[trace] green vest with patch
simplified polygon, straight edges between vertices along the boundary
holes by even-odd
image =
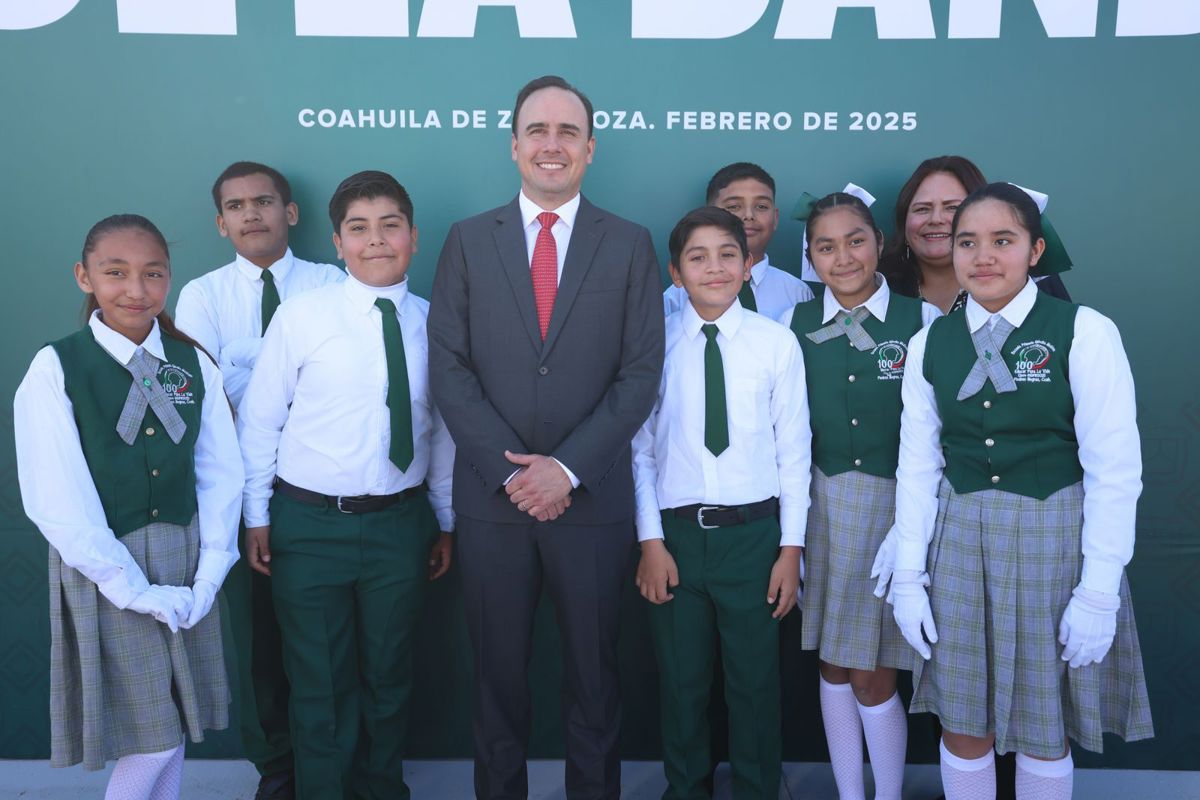
[[[828,476],[855,470],[880,477],[895,478],[898,457],[901,407],[900,391],[909,340],[922,326],[921,301],[891,293],[885,323],[870,315],[862,324],[877,346],[863,353],[851,346],[845,335],[817,345],[805,335],[824,327],[823,286],[814,299],[794,306],[791,327],[803,351],[810,411],[813,463]]]
[[[167,361],[160,366],[157,376],[187,427],[181,442],[173,443],[155,413],[148,407],[134,443],[128,446],[117,434],[116,425],[131,387],[132,375],[97,343],[89,326],[52,344],[62,365],[66,393],[71,402],[82,448],[109,525],[118,538],[155,521],[188,525],[197,510],[194,448],[199,432],[204,385],[196,349],[164,334],[161,338]]]
[[[999,394],[989,379],[978,393],[959,402],[956,396],[977,358],[963,308],[933,322],[928,335],[922,374],[933,388],[942,425],[941,438],[946,478],[960,495],[992,488],[1042,500],[1083,478],[1074,426],[1074,406],[1069,380],[1069,361],[1077,306],[1038,292],[1033,307],[1022,325],[1008,336],[1001,353],[1018,386],[1017,391]]]

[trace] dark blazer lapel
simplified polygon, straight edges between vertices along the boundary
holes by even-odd
[[[518,199],[514,199],[511,203],[504,207],[497,216],[498,224],[493,235],[503,267],[511,285],[516,305],[535,350],[541,351],[543,346],[538,325],[529,260]]]
[[[604,213],[581,196],[574,227],[572,231],[556,296],[551,320],[542,352],[543,360],[550,351],[571,310],[583,281],[592,264],[597,249],[604,232]]]

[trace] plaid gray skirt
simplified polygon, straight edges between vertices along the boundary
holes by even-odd
[[[1101,663],[1070,670],[1061,657],[1063,647],[1058,642],[1058,624],[1081,574],[1082,484],[1068,486],[1042,501],[992,489],[959,496],[945,479],[940,487],[938,516],[929,550],[930,602],[939,638],[927,663],[918,659],[913,676],[914,694],[910,712],[935,712],[946,730],[977,737],[995,731],[997,752],[1019,752],[1039,758],[1060,758],[1071,738],[1088,751],[1103,752],[1103,732],[1115,733],[1127,741],[1151,738],[1153,733],[1140,649],[1127,580],[1122,576],[1116,636],[1111,649]]]
[[[876,583],[870,577],[871,567],[880,544],[894,521],[896,481],[852,470],[829,478],[814,466],[805,553],[806,577],[802,602],[802,649],[817,650],[822,661],[841,667],[869,671],[881,666],[911,670],[917,657],[902,637],[892,615],[890,606],[872,594]]]
[[[62,767],[82,762],[87,770],[102,769],[106,761],[131,754],[159,752],[177,747],[186,733],[194,742],[203,741],[203,731],[227,728],[230,694],[223,661],[219,599],[210,613],[193,628],[174,633],[151,616],[117,608],[100,593],[94,583],[63,562],[53,546],[49,550],[51,649],[51,766]],[[191,586],[199,557],[199,528],[195,516],[188,527],[155,522],[121,538],[151,584]]]

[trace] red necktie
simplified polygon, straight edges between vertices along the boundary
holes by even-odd
[[[541,212],[537,218],[541,225],[535,243],[531,265],[531,275],[541,337],[545,339],[549,326],[557,290],[558,276],[558,264],[556,243],[551,230],[560,217],[552,212]]]

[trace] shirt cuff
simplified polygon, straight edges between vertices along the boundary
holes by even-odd
[[[1082,576],[1079,584],[1089,590],[1111,595],[1118,595],[1124,567],[1118,563],[1098,560],[1085,557],[1083,561]]]
[[[806,535],[807,513],[798,513],[793,509],[785,506],[780,509],[781,540],[779,546],[793,546],[804,547],[806,543]]]
[[[555,462],[561,467],[571,482],[573,489],[577,489],[580,485],[580,481],[576,475],[560,461],[556,458],[554,458]]]
[[[194,580],[205,580],[209,581],[219,588],[222,584],[229,570],[237,559],[237,555],[230,552],[201,547],[199,553],[198,564]]]
[[[124,610],[138,596],[143,592],[149,589],[150,584],[143,574],[132,576],[128,575],[126,570],[122,569],[109,579],[97,584],[97,588],[103,596],[119,609]],[[134,578],[131,585],[130,577]]]
[[[452,509],[448,508],[434,512],[439,525],[440,532],[446,533],[450,533],[454,531],[455,521],[455,515]]]
[[[641,542],[656,539],[660,540],[664,538],[661,516],[656,509],[653,513],[639,514],[636,519],[636,526],[638,541]]]

